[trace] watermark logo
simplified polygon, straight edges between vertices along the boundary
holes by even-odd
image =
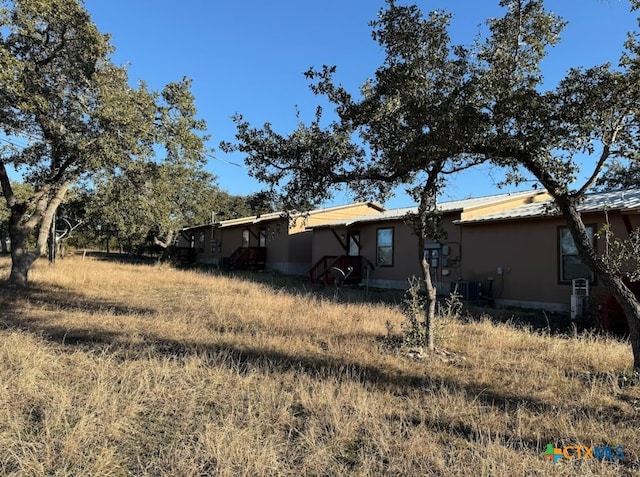
[[[562,449],[556,448],[550,443],[548,443],[547,446],[546,450],[542,455],[545,459],[552,460],[554,464],[557,463],[558,460],[562,459]]]
[[[571,445],[557,448],[550,443],[546,446],[546,451],[542,453],[543,458],[550,460],[555,464],[562,459],[570,460],[583,459],[620,460],[624,458],[624,451],[623,446],[593,446]]]

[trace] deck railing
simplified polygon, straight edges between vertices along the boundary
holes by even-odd
[[[335,278],[332,273],[331,269],[335,267],[341,270],[346,274],[350,267],[353,268],[343,284],[350,285],[360,284],[362,277],[362,257],[358,256],[349,256],[345,255],[337,256],[332,256],[328,255],[323,257],[313,266],[309,272],[311,283],[317,283],[330,284],[334,283]]]
[[[240,247],[234,251],[227,261],[227,267],[230,269],[264,269],[266,264],[266,247]]]

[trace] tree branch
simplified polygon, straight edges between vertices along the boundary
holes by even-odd
[[[60,44],[56,45],[50,55],[42,59],[35,61],[35,65],[39,68],[45,66],[55,59],[61,51],[65,48],[66,44],[66,36],[67,28],[68,27],[64,26],[60,35],[61,39]],[[46,38],[45,43],[48,43],[50,38],[48,29],[46,32],[45,30]]]
[[[36,244],[36,253],[41,256],[45,250],[53,218],[68,189],[71,184],[70,180],[61,184],[48,204],[44,201],[46,207],[41,214],[41,220],[38,238]],[[41,206],[42,202],[37,205]]]
[[[622,121],[620,121],[617,127],[613,131],[609,142],[605,143],[601,154],[597,164],[591,176],[585,183],[576,193],[577,196],[584,194],[588,189],[594,185],[598,178],[607,159],[610,157],[611,153],[610,147],[616,140],[618,134],[622,129],[621,125]]]
[[[4,161],[0,159],[0,186],[6,201],[8,207],[11,208],[16,204],[16,198],[13,192],[13,189],[10,182]]]

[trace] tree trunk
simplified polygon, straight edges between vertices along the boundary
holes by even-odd
[[[633,366],[635,371],[640,371],[640,302],[634,294],[624,283],[621,277],[611,269],[607,265],[598,255],[590,240],[580,214],[575,203],[567,196],[556,197],[556,201],[565,218],[580,256],[604,284],[609,288],[621,307],[627,320],[629,329],[629,337],[633,355]]]
[[[435,351],[434,327],[437,292],[432,281],[430,271],[430,265],[425,255],[425,244],[427,239],[438,240],[442,234],[437,211],[437,193],[439,189],[439,181],[438,177],[444,163],[442,162],[429,171],[427,179],[423,186],[416,190],[419,200],[417,220],[414,216],[413,228],[418,237],[418,259],[421,266],[427,301],[424,316],[425,338],[424,346],[430,351]]]
[[[628,323],[629,331],[629,338],[633,355],[633,366],[635,371],[640,371],[640,303],[636,297],[629,289],[620,278],[616,276],[612,276],[610,282],[606,282],[603,277],[603,282],[609,286],[613,295],[617,300],[623,310]]]
[[[23,287],[27,285],[28,277],[28,273],[32,265],[37,258],[37,254],[33,252],[28,252],[25,247],[26,241],[26,235],[17,230],[10,234],[11,240],[11,252],[12,264],[8,284],[11,286],[16,286]]]
[[[432,282],[430,272],[430,267],[428,261],[424,255],[424,237],[421,237],[419,241],[419,246],[420,260],[427,299],[427,306],[424,315],[425,339],[424,347],[430,351],[435,351],[434,328],[435,313],[437,294]]]
[[[35,212],[27,216],[27,204],[14,201],[10,206],[11,213],[9,221],[9,232],[12,244],[11,248],[12,266],[8,282],[11,286],[26,286],[28,278],[28,271],[36,260],[43,255],[46,249],[51,224],[56,211],[71,183],[67,182],[60,185],[54,194],[50,197],[51,188],[44,189],[37,202]],[[33,232],[37,232],[35,251],[27,251],[26,245],[29,237]],[[3,182],[3,191],[8,187]]]
[[[160,248],[162,251],[158,257],[158,261],[166,260],[168,257],[168,253],[169,247],[173,242],[174,236],[175,234],[173,230],[169,230],[164,240],[161,239],[154,235],[153,240],[153,245]]]

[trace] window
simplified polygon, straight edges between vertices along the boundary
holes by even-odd
[[[348,236],[348,256],[360,256],[360,232],[351,232]]]
[[[377,230],[377,251],[376,262],[377,266],[393,266],[393,252],[394,232],[393,228],[381,228]]]
[[[260,229],[259,234],[259,247],[264,248],[266,247],[266,229]]]
[[[241,247],[244,248],[248,248],[249,246],[250,233],[248,229],[246,229],[242,231],[242,240]]]
[[[205,248],[205,234],[204,232],[200,232],[199,237],[199,250],[200,252],[204,252]]]
[[[576,278],[588,278],[590,282],[594,282],[594,276],[592,272],[579,256],[572,236],[568,227],[559,227],[559,275],[561,283],[569,283]],[[593,246],[594,243],[594,226],[587,226],[586,231]]]

